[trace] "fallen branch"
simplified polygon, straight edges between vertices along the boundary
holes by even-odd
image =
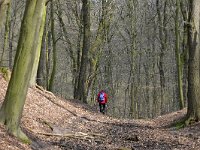
[[[59,134],[49,133],[41,132],[37,132],[37,134],[40,134],[48,136],[52,136],[65,137],[73,138],[80,139],[93,139],[96,137],[92,136],[91,136],[86,133],[80,133],[82,132],[78,133],[80,132],[74,134],[70,133],[72,134]]]
[[[42,94],[40,91],[39,93],[44,95],[46,98],[50,98],[54,97],[52,98],[56,98],[56,96],[51,92],[44,89],[43,87],[36,84],[36,88],[41,91],[43,92]],[[48,97],[48,96],[43,94],[44,93],[46,94],[51,95]]]

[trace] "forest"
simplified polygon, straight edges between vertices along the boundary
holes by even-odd
[[[108,96],[108,102],[106,105],[106,116],[112,117],[118,119],[137,120],[135,119],[151,120],[178,111],[185,110],[185,115],[177,122],[181,127],[185,127],[199,121],[200,117],[200,44],[199,38],[200,4],[200,0],[0,0],[0,71],[8,83],[3,101],[1,102],[0,115],[0,120],[1,124],[5,125],[8,132],[17,137],[26,143],[30,142],[27,134],[23,132],[20,126],[27,95],[30,88],[37,88],[53,94],[62,99],[78,101],[82,104],[92,108],[98,112],[97,93],[102,90],[105,90]]]

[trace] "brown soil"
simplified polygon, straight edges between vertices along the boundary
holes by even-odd
[[[174,127],[169,127],[170,124],[184,116],[187,110],[184,110],[165,115],[152,120],[141,120],[115,119],[98,113],[97,110],[76,100],[65,100],[55,96],[51,92],[36,88],[30,88],[28,94],[22,118],[21,126],[23,130],[30,138],[33,141],[31,145],[27,145],[22,143],[10,135],[8,135],[4,126],[0,124],[0,150],[79,150],[171,150],[169,149],[178,150],[196,150],[200,149],[200,131],[199,133],[200,124],[198,123],[188,127],[179,130]],[[3,102],[7,86],[7,82],[0,75],[0,103]]]

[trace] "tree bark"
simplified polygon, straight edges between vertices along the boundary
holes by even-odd
[[[182,47],[183,53],[182,51],[181,59],[183,63],[183,93],[184,105],[186,105],[185,102],[186,104],[187,97],[188,81],[187,82],[188,76],[188,25],[187,23],[188,19],[188,15],[187,15],[188,13],[186,0],[185,1],[181,0],[179,0],[180,4],[180,7],[183,18],[184,23],[183,28],[183,33],[182,37],[183,35],[182,42]]]
[[[54,84],[56,71],[57,65],[57,53],[56,44],[56,40],[54,28],[55,28],[54,21],[55,23],[54,18],[55,20],[54,15],[54,3],[55,2],[51,1],[51,32],[52,38],[53,54],[53,63],[51,75],[49,82],[48,90],[52,91],[53,93],[53,88]]]
[[[158,21],[159,27],[158,26],[159,31],[160,45],[161,45],[159,57],[160,61],[159,59],[158,65],[160,78],[160,83],[161,89],[160,87],[161,96],[161,100],[160,100],[158,105],[158,109],[161,109],[157,112],[159,113],[158,115],[165,113],[163,112],[165,108],[164,109],[165,103],[165,95],[164,97],[165,91],[165,78],[164,63],[164,59],[166,47],[167,40],[166,33],[166,9],[167,1],[169,0],[165,0],[164,5],[163,19],[161,13],[161,9],[160,0],[156,0],[157,13],[158,17]]]
[[[187,118],[186,123],[190,123],[192,121],[199,121],[200,119],[200,93],[199,72],[199,27],[200,15],[199,17],[200,9],[200,1],[198,0],[189,0],[189,16],[188,20],[189,24],[188,35],[188,43],[189,53],[188,72],[188,101]]]
[[[36,27],[40,29],[39,31],[39,35],[37,39],[38,40],[37,44],[38,43],[37,47],[35,47],[36,55],[34,59],[34,63],[32,71],[32,73],[30,81],[30,86],[35,86],[36,84],[37,71],[38,69],[40,57],[41,49],[42,42],[44,30],[45,23],[46,17],[46,9],[42,10],[44,11],[43,14],[42,18],[42,22],[41,22],[40,26]]]
[[[83,45],[82,52],[81,63],[79,75],[78,87],[78,91],[77,96],[76,98],[84,102],[85,103],[87,103],[87,77],[88,59],[88,54],[90,47],[90,1],[88,0],[83,0],[83,7],[82,5],[83,13]]]
[[[7,4],[6,17],[5,27],[4,36],[4,41],[3,48],[0,61],[0,66],[2,66],[3,62],[4,54],[8,45],[9,30],[11,29],[9,29],[10,25],[9,27],[10,23],[10,18],[11,8],[10,10],[11,6],[10,8],[10,3]]]
[[[10,0],[0,0],[0,32],[1,30],[3,25],[6,17],[6,12],[8,4],[10,4]]]
[[[49,31],[47,34],[47,39],[48,43],[47,41],[46,53],[47,51],[46,57],[47,55],[46,60],[46,89],[49,90],[49,83],[50,69],[50,64],[51,58],[50,60],[51,52],[51,34]]]
[[[47,52],[46,51],[47,45],[47,41],[48,37],[47,39],[48,34],[46,33],[48,33],[46,27],[46,23],[45,23],[43,36],[42,38],[42,42],[40,55],[38,68],[37,73],[37,78],[36,80],[37,84],[45,88],[46,88],[46,75],[45,77],[46,73],[46,65],[45,67],[46,61],[46,59],[47,55],[46,57]]]
[[[38,40],[37,39],[40,34],[40,26],[42,22],[43,16],[44,11],[46,7],[45,4],[45,0],[27,0],[25,11],[21,27],[20,35],[18,43],[17,50],[14,63],[14,66],[11,77],[6,94],[5,99],[0,110],[0,121],[7,126],[9,132],[20,139],[25,142],[30,142],[26,135],[21,131],[20,126],[20,122],[22,115],[24,105],[29,85],[29,79],[30,81],[35,56],[37,55],[35,50],[38,44]]]
[[[130,88],[130,117],[135,118],[137,118],[138,115],[137,114],[138,109],[136,99],[137,99],[136,96],[138,92],[137,93],[138,88],[135,85],[134,81],[135,81],[134,77],[136,68],[135,60],[136,56],[136,23],[136,1],[134,0],[129,0],[127,3],[128,11],[129,11],[130,29],[130,33],[129,37],[130,43],[130,51],[129,49],[130,57],[130,83],[131,81]]]
[[[179,0],[176,0],[176,8],[175,25],[175,38],[176,36],[175,49],[176,60],[177,70],[178,86],[178,91],[179,95],[178,100],[179,98],[179,108],[182,109],[184,108],[183,90],[183,63],[181,58],[180,47],[180,41],[179,24],[180,3]]]

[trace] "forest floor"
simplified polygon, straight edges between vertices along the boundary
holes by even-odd
[[[200,149],[200,122],[186,128],[178,129],[174,127],[168,127],[168,125],[184,116],[187,110],[184,110],[172,113],[150,120],[141,120],[115,119],[98,113],[97,109],[94,109],[87,105],[75,100],[65,100],[55,96],[51,92],[36,88],[30,88],[28,94],[23,114],[21,125],[22,129],[29,137],[32,140],[32,144],[28,145],[22,143],[7,133],[4,126],[0,124],[0,150],[173,150],[196,150]],[[7,82],[0,75],[0,104],[4,99],[7,86]]]

